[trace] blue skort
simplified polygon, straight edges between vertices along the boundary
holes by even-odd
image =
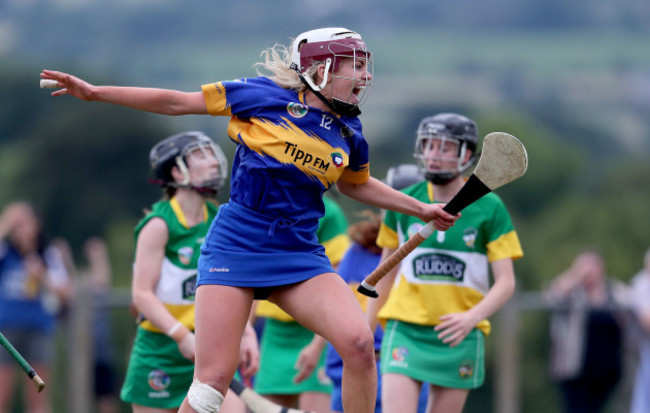
[[[306,280],[318,275],[334,271],[322,245],[318,241],[316,234],[318,219],[302,220],[298,217],[269,217],[231,201],[220,206],[218,213],[211,225],[203,245],[198,263],[198,273],[197,286],[205,284],[213,284],[243,287],[267,287],[291,284]]]

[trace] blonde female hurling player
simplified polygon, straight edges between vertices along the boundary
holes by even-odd
[[[95,86],[68,74],[45,70],[41,78],[55,79],[63,89],[52,92],[53,96],[70,94],[84,100],[97,100],[167,115],[202,114],[230,117],[228,134],[237,147],[233,162],[230,201],[221,206],[202,247],[196,297],[196,377],[179,412],[217,412],[236,369],[241,335],[246,327],[253,299],[268,298],[304,326],[333,344],[344,361],[343,406],[349,412],[372,413],[376,394],[376,374],[372,335],[364,315],[353,293],[334,271],[316,236],[319,218],[324,214],[323,193],[335,184],[341,193],[363,203],[415,216],[445,231],[458,218],[443,211],[441,205],[430,205],[394,190],[369,174],[368,144],[363,134],[358,108],[372,79],[371,55],[359,34],[345,28],[326,28],[300,34],[289,49],[280,45],[266,51],[258,68],[269,74],[249,78],[205,84],[198,93],[152,88]]]

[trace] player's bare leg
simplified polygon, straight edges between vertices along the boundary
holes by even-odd
[[[12,363],[11,365],[7,364],[8,365],[0,365],[0,383],[4,383],[0,388],[0,413],[8,412],[10,407],[9,405],[12,399],[14,392],[14,385],[16,382],[16,377],[17,375],[15,366]]]
[[[317,392],[303,392],[299,397],[299,401],[298,405],[301,410],[315,412],[330,412],[330,398],[329,394]]]
[[[195,303],[196,343],[196,353],[194,378],[200,382],[203,389],[202,394],[209,399],[201,399],[212,406],[215,399],[222,397],[226,394],[239,362],[241,337],[247,322],[253,299],[253,289],[247,289],[217,285],[203,285],[197,288]],[[188,399],[189,393],[180,408],[179,413],[190,413],[194,411],[190,406]]]
[[[177,409],[170,409],[156,408],[150,407],[134,404],[132,404],[132,412],[135,413],[173,413],[177,411]]]
[[[430,387],[430,400],[429,400],[427,413],[461,413],[465,404],[469,391],[468,389],[449,388],[432,385]]]
[[[382,405],[382,412],[387,413],[417,413],[419,397],[421,389],[421,383],[409,377],[400,374],[390,373],[382,374],[382,393],[381,397]]]
[[[377,387],[376,366],[374,352],[374,337],[358,302],[348,285],[337,274],[327,273],[289,287],[276,290],[269,298],[292,316],[295,320],[332,343],[344,362],[342,385],[344,410],[357,413],[370,413],[374,412]]]

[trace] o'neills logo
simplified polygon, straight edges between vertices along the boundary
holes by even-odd
[[[308,107],[300,103],[292,102],[290,102],[287,106],[287,110],[290,115],[295,118],[300,118],[304,117],[307,113],[308,111]]]
[[[337,168],[341,167],[343,164],[343,157],[341,153],[337,152],[333,152],[331,155],[332,159],[332,161]]]
[[[454,281],[456,282],[463,281],[466,264],[457,258],[446,254],[435,254],[430,254],[420,255],[413,260],[413,271],[415,278],[423,280],[431,280]]]

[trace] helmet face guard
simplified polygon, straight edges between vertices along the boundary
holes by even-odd
[[[414,157],[425,178],[435,184],[444,184],[464,173],[473,165],[476,159],[476,148],[478,140],[475,123],[466,117],[455,114],[441,114],[431,117],[427,117],[421,121],[417,131],[414,152]],[[471,151],[471,156],[466,160],[468,151]]]
[[[182,154],[176,158],[176,163],[180,170],[184,176],[184,180],[178,184],[187,186],[200,192],[213,193],[217,193],[220,188],[224,185],[228,174],[227,169],[227,160],[221,149],[212,142],[197,142],[197,143],[186,146]],[[188,165],[189,159],[195,156],[196,151],[200,151],[203,159],[212,157],[218,162],[217,170],[217,174],[209,179],[205,179],[200,182],[192,183]]]
[[[339,114],[352,114],[353,109],[358,110],[358,106],[367,100],[368,94],[367,92],[372,85],[373,66],[372,55],[359,34],[344,28],[324,28],[310,31],[302,34],[295,39],[292,45],[292,66],[303,78],[312,91],[318,93],[326,86],[328,79],[344,79],[363,84],[359,88],[352,88],[346,100],[333,98],[330,106]],[[340,67],[344,59],[352,59],[354,70],[352,77],[336,75],[334,74]],[[318,64],[325,64],[325,72],[322,80],[318,85],[309,73],[309,69]],[[357,60],[363,60],[366,66],[365,70],[370,76],[358,74],[356,64]],[[356,90],[358,103],[349,103]]]
[[[204,195],[216,195],[219,189],[224,185],[228,175],[228,167],[227,160],[221,148],[202,132],[185,132],[170,137],[160,142],[153,147],[150,153],[150,161],[152,169],[156,178],[156,182],[164,187],[190,188]],[[217,162],[217,173],[201,182],[191,182],[191,178],[188,161],[192,156],[196,156],[196,150],[201,152],[201,158],[214,158]],[[183,175],[183,180],[177,183],[170,172],[175,165]]]

